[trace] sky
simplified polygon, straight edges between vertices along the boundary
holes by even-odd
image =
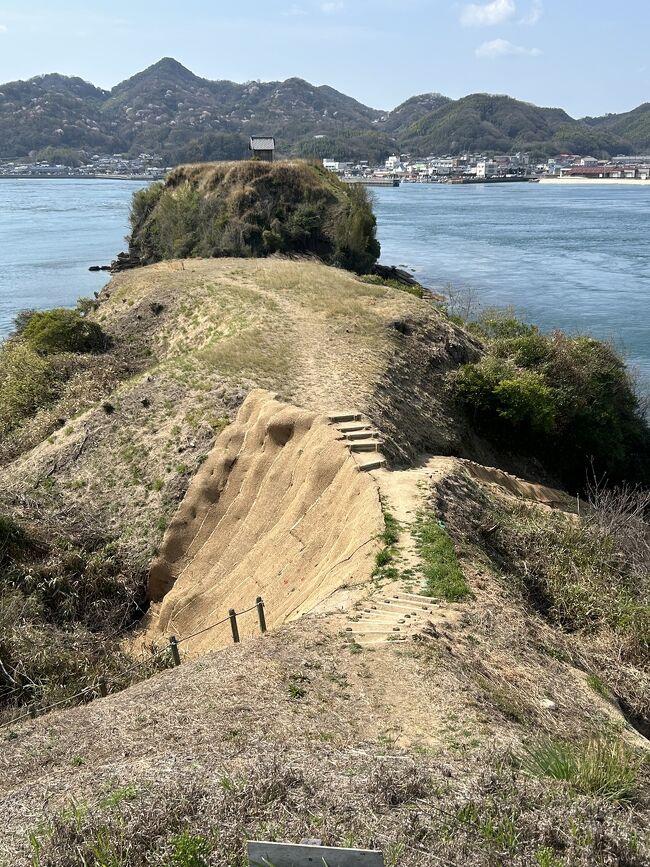
[[[473,92],[504,93],[539,105],[564,107],[573,117],[626,111],[650,99],[650,60],[648,56],[648,0],[628,0],[622,8],[605,0],[478,0],[472,3],[461,0],[242,0],[235,2],[187,0],[114,0],[110,2],[19,0],[0,0],[0,83],[50,72],[77,75],[107,89],[165,56],[172,56],[203,78],[239,81],[284,79],[295,75],[316,84],[328,84],[377,109],[391,109],[413,94],[438,91],[454,99]]]

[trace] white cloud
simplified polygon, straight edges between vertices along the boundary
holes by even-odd
[[[0,24],[0,34],[6,33],[8,30],[7,26],[3,24]]]
[[[543,0],[533,0],[531,7],[528,13],[521,19],[521,23],[524,24],[534,26],[540,21],[544,11]]]
[[[323,2],[320,7],[322,12],[326,14],[332,14],[336,12],[341,11],[344,7],[344,3],[339,0],[331,0],[331,2]]]
[[[465,26],[490,26],[500,24],[510,20],[516,15],[516,7],[515,0],[494,0],[486,4],[470,4],[464,7],[461,16],[461,23]]]
[[[289,16],[304,16],[308,13],[301,7],[297,4],[293,4],[287,11],[285,14]]]
[[[537,48],[527,48],[522,46],[518,46],[504,39],[496,39],[494,40],[485,42],[476,49],[475,53],[478,58],[485,59],[495,59],[506,56],[539,56],[542,52]]]

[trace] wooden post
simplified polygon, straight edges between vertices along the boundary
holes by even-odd
[[[106,680],[104,676],[100,676],[98,680],[98,688],[100,696],[103,698],[107,697],[108,693],[107,685]]]
[[[176,667],[181,665],[180,653],[179,653],[177,640],[175,636],[171,636],[169,641],[170,647],[173,663]]]
[[[237,622],[237,615],[235,609],[229,609],[229,615],[231,626],[233,641],[235,643],[240,643],[240,639],[238,627]]]
[[[34,703],[30,704],[28,708],[29,716],[34,720],[37,716],[37,710],[36,706]]]
[[[256,602],[259,623],[260,629],[262,634],[265,634],[267,630],[264,608],[264,603],[262,597],[258,595]]]

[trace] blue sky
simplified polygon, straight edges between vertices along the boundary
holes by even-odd
[[[562,106],[575,116],[624,111],[650,99],[650,60],[648,56],[648,0],[629,0],[622,6],[603,0],[482,0],[472,3],[459,0],[245,0],[234,2],[187,0],[113,0],[109,3],[81,0],[0,2],[0,82],[53,71],[77,75],[108,88],[164,56],[173,56],[200,75],[211,79],[268,80],[299,76],[317,84],[329,84],[374,107],[389,109],[415,93],[438,91],[455,98],[477,91],[504,93],[542,105]]]

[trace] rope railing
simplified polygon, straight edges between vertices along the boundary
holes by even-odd
[[[237,644],[241,642],[237,618],[257,609],[259,627],[262,634],[267,632],[265,612],[265,606],[262,597],[257,597],[255,604],[244,610],[239,612],[231,608],[226,617],[189,635],[181,637],[171,636],[167,646],[152,651],[152,659],[156,659],[165,654],[170,654],[174,668],[182,664],[178,646],[230,621],[233,643]],[[43,707],[39,707],[35,704],[31,704],[26,712],[10,720],[0,724],[0,731],[27,719],[33,719],[54,709],[91,693],[96,693],[96,697],[107,697],[108,689],[104,676],[100,676],[96,682],[80,691]],[[142,663],[138,662],[121,672],[120,676],[125,677],[140,668]],[[4,695],[12,695],[23,691],[22,688],[14,688]],[[16,674],[20,674],[17,670],[10,666]]]

